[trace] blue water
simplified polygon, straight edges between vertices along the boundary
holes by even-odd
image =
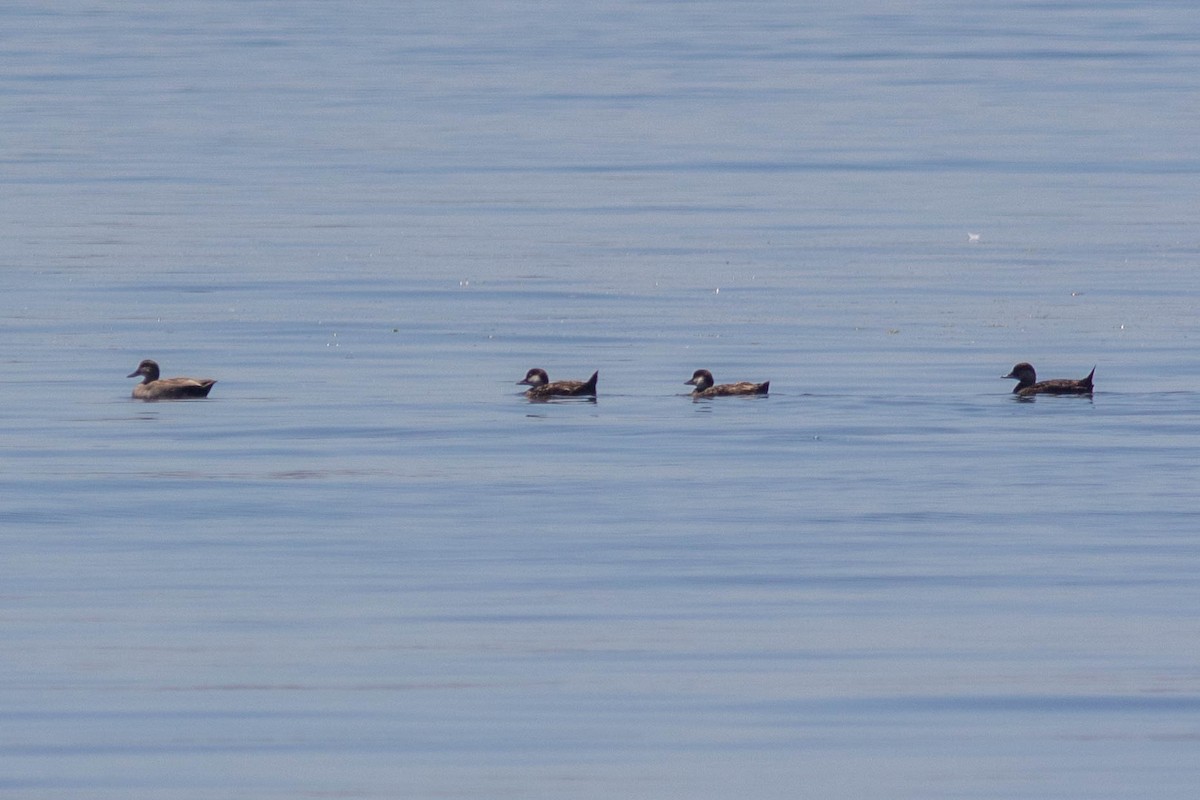
[[[10,4],[0,10],[0,326],[0,796],[18,798],[662,798],[1066,798],[1191,797],[1200,778],[1199,289],[1200,8],[1188,3],[799,4],[628,2],[591,3],[300,3]],[[207,401],[132,402],[127,375],[142,358],[218,382]],[[1046,377],[1081,377],[1096,364],[1096,395],[1017,402],[1000,376],[1027,359]],[[598,402],[526,403],[515,383],[534,365],[561,379],[601,373]],[[771,380],[770,397],[692,403],[683,382],[702,366],[722,381]]]

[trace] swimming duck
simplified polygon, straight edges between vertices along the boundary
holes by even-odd
[[[533,368],[528,371],[525,377],[518,385],[527,385],[532,387],[523,394],[531,400],[545,400],[555,397],[595,397],[598,377],[598,370],[586,381],[563,380],[551,383],[545,370],[538,368]]]
[[[1083,379],[1055,379],[1038,382],[1034,367],[1025,361],[1015,365],[1010,373],[1001,377],[1014,379],[1018,381],[1012,392],[1020,397],[1030,397],[1041,393],[1050,394],[1066,394],[1089,395],[1093,393],[1093,379],[1095,368]]]
[[[684,384],[696,387],[690,395],[694,398],[707,398],[721,396],[746,395],[767,395],[769,387],[769,381],[761,383],[741,382],[732,384],[714,385],[714,379],[712,373],[704,368],[695,371],[691,379]]]
[[[213,379],[197,379],[185,377],[161,378],[159,366],[154,360],[146,359],[141,361],[136,370],[126,377],[143,376],[144,380],[133,388],[132,397],[136,399],[149,400],[195,398],[207,397],[212,387],[217,381]]]

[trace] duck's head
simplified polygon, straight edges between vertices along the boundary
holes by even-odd
[[[528,371],[524,379],[518,382],[517,385],[541,386],[549,383],[548,375],[545,370],[538,368],[533,368]]]
[[[714,378],[710,371],[703,369],[697,369],[694,373],[691,379],[684,384],[695,386],[698,390],[702,391],[714,385]]]
[[[136,370],[128,375],[129,378],[143,376],[147,382],[158,380],[160,376],[160,371],[159,366],[154,360],[146,359],[140,362]]]
[[[1036,383],[1036,373],[1034,367],[1030,364],[1026,362],[1022,362],[1015,365],[1010,373],[1002,377],[1004,378],[1015,379],[1022,384],[1031,384]]]

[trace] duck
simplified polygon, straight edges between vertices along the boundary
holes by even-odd
[[[539,368],[532,368],[526,374],[525,378],[516,384],[521,385],[527,385],[531,387],[523,395],[533,401],[545,400],[555,397],[596,397],[597,392],[598,370],[586,381],[568,380],[550,382],[547,371]]]
[[[1035,369],[1030,363],[1022,362],[1015,365],[1010,373],[1001,377],[1018,380],[1012,392],[1020,397],[1030,397],[1040,394],[1056,394],[1091,395],[1094,389],[1093,379],[1095,368],[1083,379],[1055,379],[1038,382]]]
[[[705,369],[697,369],[690,380],[685,382],[685,385],[691,385],[695,387],[691,394],[692,398],[708,398],[722,396],[734,396],[767,395],[770,381],[760,383],[742,382],[731,384],[714,385],[714,379],[712,373]]]
[[[160,378],[160,367],[154,360],[146,359],[141,361],[136,370],[127,376],[131,378],[141,376],[144,380],[133,387],[132,398],[148,401],[166,399],[202,398],[207,397],[216,380],[208,378],[201,379],[185,377]]]

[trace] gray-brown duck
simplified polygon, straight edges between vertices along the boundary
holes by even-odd
[[[528,371],[525,377],[518,385],[527,385],[532,387],[523,394],[531,400],[546,400],[556,397],[595,397],[597,393],[596,389],[598,378],[598,370],[587,381],[567,380],[550,382],[546,371],[539,368],[533,368]]]
[[[768,394],[770,381],[760,383],[744,382],[729,384],[714,385],[714,379],[712,373],[704,368],[695,371],[691,379],[684,384],[694,386],[691,396],[698,399],[725,396],[735,396],[764,395]]]
[[[146,359],[141,361],[136,370],[126,377],[143,377],[143,381],[135,386],[132,393],[133,398],[143,400],[154,400],[200,398],[206,397],[217,380],[206,378],[201,379],[184,377],[160,378],[160,367],[154,360]]]

